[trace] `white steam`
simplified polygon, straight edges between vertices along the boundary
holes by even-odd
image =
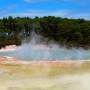
[[[60,47],[60,46],[52,42],[51,42],[48,44],[47,44],[45,39],[42,39],[44,38],[38,35],[35,34],[37,33],[32,32],[32,34],[30,38],[27,39],[29,40],[24,40],[23,44],[15,50],[13,51],[9,51],[8,49],[8,52],[0,52],[0,56],[8,56],[15,57],[19,59],[28,60],[79,60],[90,59],[90,50],[85,50],[81,48],[77,49],[76,48],[68,49],[64,47]],[[26,42],[27,41],[29,42]]]

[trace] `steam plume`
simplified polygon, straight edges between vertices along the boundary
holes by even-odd
[[[76,48],[68,49],[64,47],[60,47],[60,46],[56,44],[51,42],[48,44],[47,44],[45,39],[42,37],[38,35],[34,32],[33,31],[31,37],[25,40],[24,41],[20,47],[13,51],[4,52],[0,52],[0,56],[4,56],[2,55],[8,56],[15,57],[19,59],[26,60],[79,60],[84,59],[82,60],[86,59],[90,59],[90,50],[85,50],[81,48],[77,49]]]

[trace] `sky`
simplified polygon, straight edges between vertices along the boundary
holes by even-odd
[[[17,16],[22,17],[28,16],[31,17],[40,16],[38,17],[47,16],[56,16],[68,18],[79,18],[90,19],[90,0],[0,0],[0,18],[6,17],[8,16],[19,17]]]

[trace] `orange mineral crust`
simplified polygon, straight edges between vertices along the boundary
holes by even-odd
[[[0,57],[0,64],[24,64],[31,65],[29,64],[35,65],[39,65],[46,66],[44,65],[48,66],[52,66],[63,67],[76,66],[83,65],[83,64],[88,62],[89,64],[90,61],[88,60],[51,60],[53,61],[45,60],[47,61],[43,60],[37,61],[38,60],[34,61],[24,61],[26,60],[22,61],[24,60],[19,60],[15,58],[11,57],[10,57],[4,56],[6,57]]]
[[[12,65],[16,66],[14,65],[18,66],[16,65],[20,66],[18,65],[28,67],[27,69],[28,71],[28,68],[32,68],[33,71],[33,67],[35,69],[36,67],[37,71],[39,70],[38,67],[43,70],[44,68],[44,70],[48,68],[48,70],[52,70],[50,69],[54,70],[53,69],[57,70],[58,68],[58,70],[61,69],[65,69],[65,71],[69,69],[70,70],[76,69],[74,70],[76,71],[77,70],[78,72],[79,68],[81,71],[81,69],[88,70],[89,69],[90,65],[90,61],[88,60],[77,60],[79,61],[75,60],[74,61],[72,60],[58,60],[48,61],[50,60],[46,61],[48,60],[44,61],[46,60],[34,61],[29,61],[17,60],[16,58],[8,57],[0,57],[0,64],[3,65],[1,64],[8,65],[6,64],[11,65]],[[87,67],[88,69],[86,69]]]

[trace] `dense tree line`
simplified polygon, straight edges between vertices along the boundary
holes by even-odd
[[[13,44],[20,45],[23,39],[31,35],[31,32],[34,30],[37,34],[41,35],[49,40],[46,42],[50,42],[48,41],[53,40],[56,42],[61,45],[64,45],[68,47],[79,47],[90,48],[90,22],[89,20],[79,19],[72,19],[57,17],[52,16],[38,17],[33,18],[25,17],[22,18],[18,17],[14,18],[10,16],[9,17],[1,19],[0,20],[0,48],[5,46],[6,45],[11,45]]]

